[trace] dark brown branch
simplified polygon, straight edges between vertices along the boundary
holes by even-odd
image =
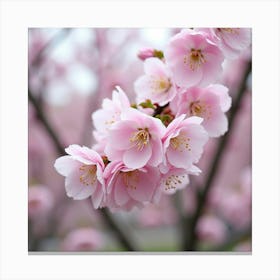
[[[163,106],[157,106],[153,114],[153,116],[156,116],[162,113],[165,108],[169,105],[169,103]]]
[[[208,194],[210,190],[221,161],[222,156],[231,134],[235,119],[243,96],[246,89],[246,85],[248,77],[251,72],[251,60],[247,65],[242,79],[239,86],[237,90],[236,98],[230,111],[228,120],[229,128],[228,132],[221,138],[215,155],[213,160],[211,164],[211,168],[209,172],[206,177],[205,185],[201,192],[198,192],[197,201],[197,207],[195,212],[193,216],[189,220],[185,222],[184,227],[184,239],[183,250],[191,251],[195,250],[197,242],[197,238],[195,230],[199,219],[201,215],[206,202]]]

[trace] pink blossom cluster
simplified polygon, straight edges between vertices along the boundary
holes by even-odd
[[[235,28],[213,28],[211,29],[185,29],[171,38],[164,51],[147,49],[139,52],[138,57],[144,61],[144,75],[135,80],[136,104],[131,104],[125,92],[119,86],[114,90],[111,99],[105,98],[100,109],[92,114],[94,128],[93,135],[96,141],[93,147],[89,148],[84,146],[70,145],[66,150],[68,155],[58,158],[55,163],[56,170],[65,177],[65,186],[67,195],[75,199],[84,199],[91,197],[94,208],[107,207],[113,210],[129,210],[135,207],[141,208],[147,204],[158,202],[162,194],[172,194],[177,190],[185,187],[189,181],[189,175],[199,175],[201,170],[196,166],[203,152],[204,146],[210,137],[218,137],[224,134],[228,128],[227,118],[225,114],[231,106],[231,99],[225,86],[217,83],[221,76],[223,69],[222,63],[227,58],[235,57],[248,47],[250,42],[250,30]]]

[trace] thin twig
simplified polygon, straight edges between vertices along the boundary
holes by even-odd
[[[184,226],[184,239],[183,250],[190,251],[195,250],[197,244],[196,227],[199,219],[201,215],[206,202],[208,194],[210,190],[221,161],[222,156],[225,148],[230,137],[236,116],[243,96],[246,89],[246,85],[248,77],[251,72],[251,61],[249,61],[247,65],[242,79],[238,88],[235,101],[230,111],[228,122],[229,129],[227,133],[221,138],[215,155],[213,160],[211,164],[211,168],[206,178],[205,185],[201,192],[198,192],[197,203],[197,207],[195,212],[193,216],[186,220]]]
[[[61,41],[65,39],[65,37],[69,35],[71,30],[71,28],[65,28],[61,30],[50,39],[39,51],[34,59],[31,64],[31,67],[39,67],[45,55],[50,52],[50,50],[55,48],[55,47],[61,43]]]

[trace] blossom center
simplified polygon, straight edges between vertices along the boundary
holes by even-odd
[[[143,129],[142,128],[138,128],[138,131],[137,131],[133,133],[131,139],[130,137],[130,142],[134,144],[134,146],[136,146],[139,151],[142,151],[144,147],[148,144],[150,139],[150,135],[148,130],[147,128]]]
[[[114,123],[116,122],[120,115],[120,112],[116,112],[118,111],[114,112],[114,114],[112,114],[112,116],[105,121],[105,125],[110,126]],[[107,128],[108,130],[108,127]]]
[[[204,56],[201,50],[200,49],[196,49],[192,48],[189,53],[189,54],[184,56],[184,64],[188,64],[189,68],[193,71],[194,71],[201,67],[206,61]]]
[[[154,94],[155,93],[167,93],[171,86],[171,83],[169,79],[162,78],[156,79],[157,78],[150,80],[150,86]]]
[[[92,185],[94,185],[96,181],[97,177],[96,173],[97,169],[96,165],[83,165],[78,169],[81,171],[81,175],[80,175],[79,179],[81,183],[87,186]]]
[[[182,182],[181,180],[186,176],[184,175],[172,175],[168,177],[165,182],[165,188],[166,192],[168,190],[176,189],[178,184],[181,184]]]
[[[183,152],[185,150],[191,151],[190,143],[190,138],[185,135],[187,134],[183,133],[180,133],[179,135],[173,138],[172,137],[170,141],[171,147],[175,150],[179,150],[177,151]]]
[[[132,170],[134,171],[122,172],[122,176],[124,184],[126,187],[127,188],[131,188],[129,189],[135,190],[137,187],[138,179],[139,175],[137,170]]]
[[[198,116],[203,118],[210,119],[211,115],[211,113],[210,106],[207,105],[199,101],[195,101],[190,104],[190,108],[189,108],[191,116]]]

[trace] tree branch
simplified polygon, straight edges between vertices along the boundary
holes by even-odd
[[[43,126],[46,130],[50,137],[53,142],[53,143],[56,148],[58,155],[62,155],[65,154],[63,145],[61,143],[56,133],[49,122],[40,105],[37,101],[32,92],[28,88],[28,98],[34,107],[36,111],[38,118],[41,122]],[[106,224],[115,234],[119,241],[127,251],[134,251],[136,250],[129,239],[113,219],[107,211],[106,209],[101,209],[100,212]]]
[[[199,219],[206,203],[208,194],[210,190],[221,161],[222,156],[229,139],[231,135],[235,119],[243,96],[246,89],[246,85],[248,77],[251,72],[251,61],[249,61],[246,66],[243,77],[237,90],[236,98],[230,112],[228,119],[229,130],[220,140],[216,153],[211,164],[211,168],[206,178],[205,185],[202,191],[197,193],[197,207],[195,212],[193,216],[189,218],[189,220],[185,222],[184,227],[184,234],[183,249],[187,251],[192,251],[196,249],[197,242],[197,238],[195,230]]]

